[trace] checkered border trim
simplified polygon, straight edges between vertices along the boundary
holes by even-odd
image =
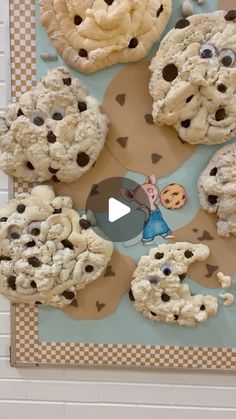
[[[133,345],[111,344],[101,344],[54,342],[39,342],[39,331],[38,308],[23,304],[19,304],[14,307],[13,314],[12,341],[14,357],[13,364],[18,366],[31,365],[84,365],[132,367],[192,368],[234,370],[236,369],[236,349],[200,347],[172,346]],[[11,46],[12,90],[12,98],[14,102],[21,93],[32,87],[36,80],[36,55],[35,32],[35,0],[10,0]],[[26,183],[14,180],[14,194],[28,192],[31,186]]]

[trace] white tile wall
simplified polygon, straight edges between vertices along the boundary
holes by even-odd
[[[220,374],[159,371],[83,369],[14,369],[9,366],[10,321],[9,312],[9,304],[4,298],[0,296],[0,419],[119,419],[236,419],[236,374]],[[5,106],[9,99],[9,61],[7,48],[8,26],[8,0],[0,0],[0,108]],[[7,190],[8,178],[0,173],[0,206],[7,200]]]

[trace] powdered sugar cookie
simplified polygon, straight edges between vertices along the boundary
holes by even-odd
[[[101,236],[101,232],[97,235],[98,228],[91,225],[90,221],[78,214],[72,207],[72,201],[70,197],[55,196],[52,188],[48,186],[36,186],[30,194],[22,194],[7,203],[0,211],[0,292],[12,302],[23,302],[31,304],[43,304],[62,308],[70,303],[75,297],[75,292],[95,280],[101,275],[110,259],[113,248],[112,243]]]
[[[40,0],[41,10],[41,23],[45,27],[54,46],[68,65],[77,70],[88,73],[119,63],[125,63],[140,60],[145,56],[152,46],[159,38],[166,25],[171,14],[171,0],[99,0]]]
[[[188,326],[193,326],[200,322],[206,321],[208,317],[216,314],[218,307],[217,299],[209,295],[205,296],[200,294],[192,295],[189,285],[182,282],[184,279],[189,266],[196,261],[204,261],[209,256],[209,250],[207,246],[200,244],[194,244],[183,242],[172,244],[163,244],[151,249],[148,256],[142,256],[134,273],[129,294],[130,298],[133,302],[135,309],[140,312],[146,317],[153,320]]]
[[[224,143],[236,134],[236,119],[235,115],[236,109],[235,99],[236,81],[236,51],[235,47],[236,27],[236,11],[218,11],[208,14],[202,14],[191,16],[176,23],[175,29],[171,30],[164,39],[150,67],[152,74],[150,85],[150,92],[154,102],[153,107],[153,118],[155,123],[174,126],[182,140],[192,144],[211,144]]]
[[[49,71],[35,87],[21,96],[18,103],[11,104],[6,109],[5,118],[0,120],[0,168],[7,174],[30,182],[52,180],[56,182],[72,182],[88,171],[98,157],[103,147],[108,129],[108,118],[100,112],[99,102],[84,89],[77,78],[73,77],[67,69],[60,67]]]

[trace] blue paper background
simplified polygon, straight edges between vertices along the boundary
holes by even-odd
[[[221,302],[218,315],[210,319],[205,323],[193,328],[188,328],[158,323],[147,320],[134,310],[126,294],[114,313],[105,319],[97,321],[91,320],[76,321],[69,318],[62,311],[48,308],[39,308],[39,335],[40,341],[65,341],[69,342],[141,344],[213,346],[220,347],[236,347],[236,330],[235,326],[236,312],[236,304],[230,307],[224,307]],[[164,178],[157,180],[160,188],[171,182],[183,183],[186,188],[189,199],[187,205],[180,211],[173,212],[162,208],[162,212],[168,224],[175,229],[179,228],[190,221],[198,211],[199,205],[196,189],[196,183],[200,173],[206,165],[212,155],[219,146],[213,147],[200,146],[196,151],[177,171]],[[114,76],[125,66],[118,65],[111,68],[102,70],[90,75],[86,75],[73,72],[90,91],[97,97],[102,100],[106,87]],[[55,53],[45,31],[41,27],[39,21],[39,7],[37,6],[36,29],[37,78],[41,77],[51,67],[64,64],[60,58],[57,62],[49,63],[43,62],[40,57],[41,53]],[[122,244],[115,246],[123,253],[129,254],[136,262],[142,254],[148,253],[149,249],[141,246],[130,249],[125,248]],[[188,278],[186,280],[191,287],[193,293],[210,294],[216,296],[220,293],[219,289],[211,290],[204,288],[197,283]],[[180,16],[182,0],[173,0],[173,14],[166,31],[173,27]],[[202,7],[195,5],[195,12],[216,10],[217,0],[211,0]],[[127,172],[128,177],[139,183],[143,182],[146,174]],[[236,274],[233,279],[233,286],[231,291],[235,294],[236,282]],[[154,55],[159,44],[156,44],[150,53],[150,57]],[[132,240],[137,243],[139,238]]]

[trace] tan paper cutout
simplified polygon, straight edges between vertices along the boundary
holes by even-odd
[[[218,5],[218,9],[225,10],[227,10],[236,9],[236,1],[234,0],[219,0]]]

